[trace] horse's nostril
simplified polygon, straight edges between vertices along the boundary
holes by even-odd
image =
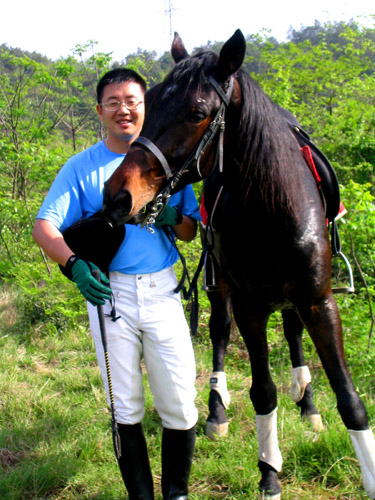
[[[132,197],[129,191],[125,190],[119,192],[111,199],[107,192],[104,193],[103,202],[103,206],[101,212],[101,216],[106,219],[111,221],[114,225],[122,224],[129,214],[132,208]]]
[[[129,214],[131,210],[132,206],[132,197],[129,191],[125,190],[120,192],[115,196],[114,201],[114,209],[119,212],[122,216],[125,216]]]

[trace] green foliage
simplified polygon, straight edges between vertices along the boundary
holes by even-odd
[[[371,308],[372,301],[375,299],[375,269],[374,252],[375,230],[375,196],[370,192],[371,188],[370,184],[361,185],[351,180],[347,185],[341,187],[341,195],[348,212],[340,222],[340,231],[342,235],[342,247],[345,254],[350,255],[355,264],[355,279],[357,292],[363,294],[367,293],[367,299]]]
[[[40,257],[35,255],[33,261],[23,263],[16,266],[12,278],[8,280],[18,292],[15,302],[18,310],[17,321],[14,328],[17,330],[24,327],[37,329],[43,328],[45,332],[53,333],[60,332],[74,327],[87,314],[85,301],[73,283],[63,276],[56,264],[52,264],[48,271],[45,264]]]

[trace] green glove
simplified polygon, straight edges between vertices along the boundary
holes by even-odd
[[[181,213],[177,208],[167,205],[166,205],[164,209],[158,217],[156,218],[155,223],[156,226],[162,226],[167,225],[171,226],[181,224],[183,219],[183,217]]]
[[[93,305],[104,305],[105,301],[110,299],[112,291],[109,286],[109,281],[106,275],[94,264],[78,258],[72,265],[71,270],[72,280],[75,282],[82,295]],[[100,283],[92,274],[92,270],[99,270],[100,274]]]

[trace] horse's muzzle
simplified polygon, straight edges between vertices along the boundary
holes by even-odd
[[[120,225],[126,223],[134,223],[131,219],[130,213],[132,208],[132,197],[129,191],[125,190],[119,192],[111,199],[107,188],[104,186],[103,199],[103,204],[101,212],[101,216],[106,219],[110,221],[114,226]]]

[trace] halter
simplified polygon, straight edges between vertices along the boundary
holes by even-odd
[[[140,227],[146,226],[148,231],[154,232],[152,225],[160,214],[164,209],[173,191],[179,183],[182,177],[189,169],[192,163],[196,161],[196,166],[198,174],[202,179],[200,168],[200,161],[207,148],[213,140],[217,132],[220,130],[220,135],[218,145],[219,168],[221,172],[223,168],[223,140],[225,128],[225,112],[226,108],[229,104],[233,88],[233,77],[230,78],[229,84],[227,92],[224,92],[215,79],[211,75],[208,79],[218,94],[222,101],[218,111],[213,119],[205,131],[199,142],[195,147],[181,168],[172,174],[168,163],[164,155],[154,143],[145,137],[141,136],[136,139],[132,144],[140,144],[153,153],[160,163],[163,168],[168,184],[155,198],[156,199],[145,207],[145,217]]]

